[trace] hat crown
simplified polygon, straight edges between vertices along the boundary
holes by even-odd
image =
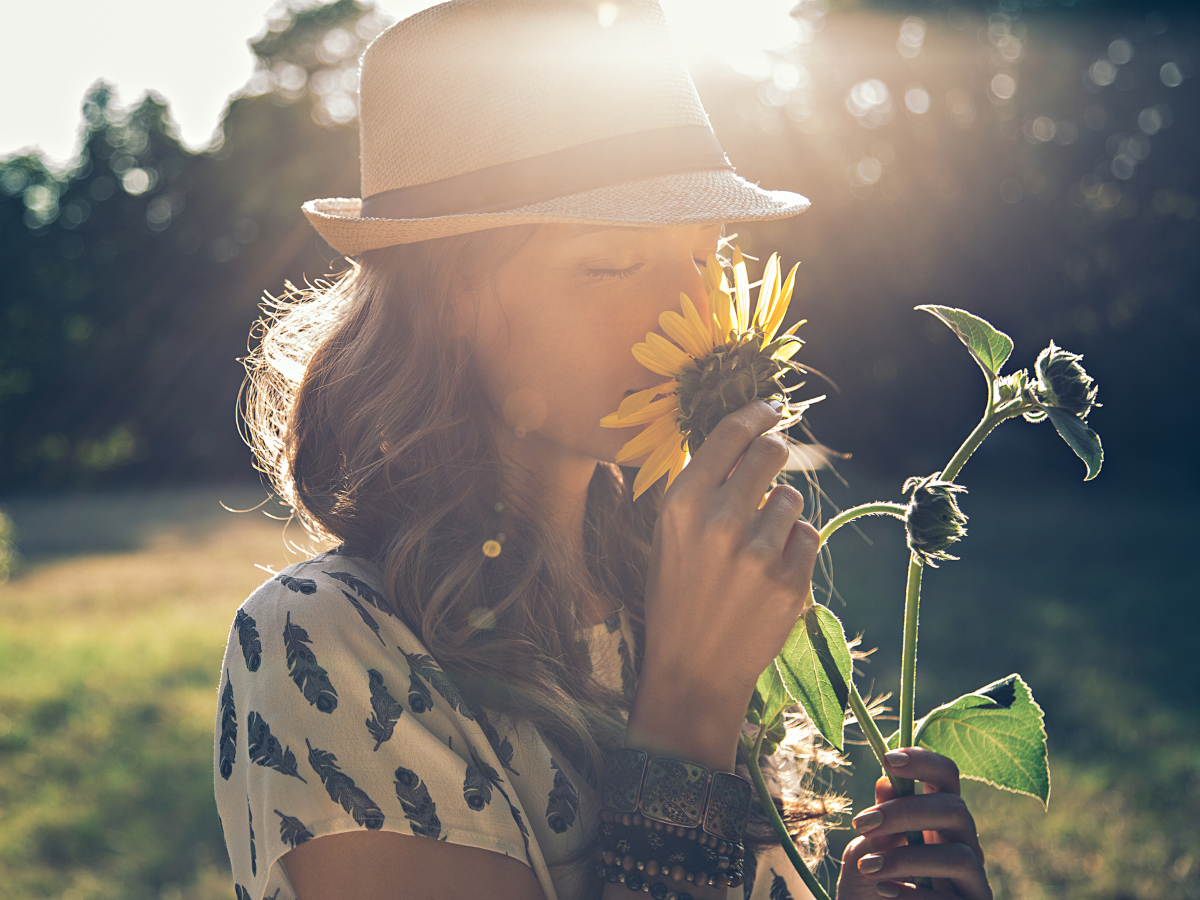
[[[579,0],[453,0],[418,13],[388,28],[369,46],[362,60],[360,118],[362,196],[433,182],[623,134],[680,126],[710,126],[681,54],[671,38],[661,9],[655,0],[627,0],[615,5]]]

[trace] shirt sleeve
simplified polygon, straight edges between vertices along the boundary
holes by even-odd
[[[238,611],[232,626],[221,673],[214,749],[215,793],[238,900],[292,900],[295,895],[278,860],[290,849],[320,836],[358,830],[389,831],[477,847],[530,862],[528,833],[515,793],[494,767],[475,712],[402,622],[387,612],[379,594],[347,558],[327,555],[284,571],[257,589]]]

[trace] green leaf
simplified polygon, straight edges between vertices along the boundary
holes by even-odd
[[[831,611],[819,604],[813,605],[793,630],[776,661],[779,674],[788,692],[806,711],[823,736],[839,750],[843,749],[843,730],[851,677],[851,658],[840,621]]]
[[[943,321],[962,341],[983,370],[990,384],[1012,352],[1013,342],[1009,336],[997,330],[985,320],[961,309],[935,305],[920,305],[914,309],[926,311]]]
[[[757,683],[755,697],[761,701],[758,710],[761,719],[769,722],[790,705],[792,701],[783,683],[776,666],[772,663],[760,676]]]
[[[1093,479],[1099,474],[1103,460],[1103,449],[1099,436],[1075,415],[1068,410],[1055,407],[1041,407],[1062,438],[1085,463],[1087,467],[1085,481]]]
[[[1047,804],[1050,784],[1042,709],[1033,698],[1027,685],[1019,675],[1013,674],[932,711],[918,723],[914,735],[914,744],[949,757],[956,763],[962,777],[985,782],[995,787],[1034,797]],[[899,733],[894,733],[887,742],[890,749],[896,749]]]

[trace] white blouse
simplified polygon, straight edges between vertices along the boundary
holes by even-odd
[[[218,811],[232,867],[237,900],[297,900],[279,859],[290,849],[312,838],[366,828],[421,836],[489,850],[522,860],[533,869],[547,900],[570,900],[581,895],[583,880],[594,878],[591,855],[578,856],[595,838],[598,801],[595,791],[530,725],[491,715],[467,702],[404,623],[386,610],[375,565],[334,551],[293,566],[261,585],[238,610],[231,630],[221,674],[214,748],[214,781]],[[615,690],[632,687],[632,635],[628,620],[619,612],[588,632],[595,675]],[[811,897],[778,846],[747,862],[746,900],[782,900]]]

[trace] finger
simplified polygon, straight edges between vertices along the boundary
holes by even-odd
[[[790,485],[782,484],[776,486],[767,494],[762,507],[754,517],[749,534],[749,539],[752,545],[760,547],[772,556],[781,557],[790,538],[792,529],[803,509],[803,496]]]
[[[944,879],[952,885],[960,897],[983,900],[992,896],[981,860],[971,848],[961,843],[933,845],[904,846],[877,853],[871,853],[859,857],[855,864],[860,874],[869,880],[900,882],[926,877]]]
[[[881,776],[877,781],[875,785],[875,794],[876,804],[880,804],[892,799],[895,797],[895,791],[888,776]]]
[[[902,835],[908,832],[919,831],[937,832],[941,841],[962,843],[976,849],[978,845],[975,823],[966,805],[958,795],[937,793],[900,797],[862,811],[851,822],[857,833],[876,838],[886,835]]]
[[[925,749],[909,747],[885,754],[884,759],[889,773],[895,777],[918,780],[942,793],[960,794],[959,770],[956,764],[949,758]]]
[[[875,888],[876,896],[884,898],[901,898],[901,900],[944,900],[953,896],[938,890],[915,886],[911,884],[884,881],[876,883]],[[993,895],[989,886],[986,893],[980,896],[981,900],[992,900]]]
[[[676,480],[677,492],[694,490],[710,492],[724,485],[752,441],[779,422],[782,414],[764,401],[754,401],[723,418],[712,431]],[[754,499],[755,507],[765,491],[765,485]]]
[[[820,547],[820,539],[817,530],[807,522],[801,520],[792,522],[783,556],[784,568],[797,583],[811,583],[812,577]]]
[[[725,484],[718,489],[718,498],[737,516],[748,520],[757,511],[765,493],[771,489],[774,480],[788,460],[789,454],[785,440],[779,434],[760,434],[753,439]]]

